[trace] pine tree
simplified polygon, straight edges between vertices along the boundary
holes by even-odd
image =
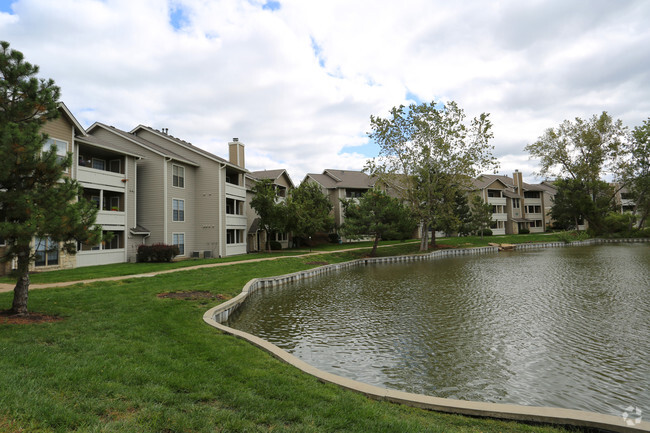
[[[38,257],[33,247],[35,238],[46,239],[47,249],[61,246],[64,251],[74,253],[76,249],[76,241],[98,243],[101,238],[101,227],[94,226],[97,210],[91,203],[80,199],[81,189],[79,184],[63,174],[72,164],[71,154],[62,160],[57,156],[56,147],[44,151],[43,146],[48,137],[41,132],[41,126],[58,116],[58,100],[60,91],[53,81],[35,78],[40,68],[25,61],[22,53],[9,48],[9,43],[2,41],[0,45],[0,237],[6,242],[6,249],[0,258],[4,263],[16,259],[17,269],[15,274],[17,278],[11,312],[20,315],[26,315],[29,284],[29,264]]]

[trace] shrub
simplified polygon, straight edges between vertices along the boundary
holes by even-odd
[[[482,236],[480,235],[487,236],[492,236],[493,234],[492,230],[488,228],[484,228],[486,229],[479,230],[477,233],[477,235]]]
[[[137,252],[137,262],[171,262],[174,257],[180,253],[178,246],[174,245],[168,245],[160,243],[150,245],[139,245]]]
[[[579,241],[586,240],[590,238],[589,234],[585,231],[573,231],[567,232],[558,233],[558,238],[563,242],[567,243],[575,241]]]
[[[331,233],[328,235],[329,241],[330,243],[334,243],[335,244],[339,243],[341,239],[339,234],[337,233]]]
[[[529,234],[530,232],[531,231],[527,228],[521,228],[523,229],[519,229],[518,233],[521,234]]]
[[[281,250],[282,248],[282,246],[280,242],[273,240],[271,241],[270,242],[270,249],[273,250]]]

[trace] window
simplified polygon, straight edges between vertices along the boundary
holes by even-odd
[[[57,159],[60,163],[65,159],[67,155],[67,151],[68,143],[62,140],[54,139],[49,137],[45,143],[44,142],[43,148],[43,152],[49,151],[51,149],[56,146],[57,150],[56,151]]]
[[[288,236],[287,233],[276,233],[276,241],[280,242],[282,241],[286,241],[288,240]]]
[[[94,203],[98,209],[100,209],[100,196],[96,195],[92,195],[90,201]]]
[[[120,173],[122,172],[121,167],[121,160],[119,159],[115,159],[117,160],[111,160],[109,164],[109,170],[112,172],[116,173]]]
[[[501,190],[492,190],[488,189],[488,197],[493,198],[501,198],[502,196]]]
[[[516,198],[515,197],[512,201],[512,204],[513,208],[518,209],[520,208],[520,199]]]
[[[174,187],[184,188],[184,167],[176,165],[172,165],[172,178],[173,182],[172,182]]]
[[[184,243],[185,245],[184,238],[184,233],[173,233],[172,236],[172,245],[178,246],[179,250],[179,255],[184,255]]]
[[[368,190],[363,189],[346,189],[346,198],[359,198]]]
[[[92,158],[92,168],[100,170],[105,170],[106,168],[106,161],[102,159],[94,158]]]
[[[49,238],[35,238],[35,251],[36,253],[35,266],[45,266],[58,265],[59,261],[59,257],[58,244]]]
[[[122,242],[123,236],[123,232],[114,231],[112,232],[112,237],[110,241],[105,241],[103,244],[103,250],[118,249],[123,248],[123,243]],[[105,235],[110,232],[104,232],[104,236]]]
[[[111,206],[110,210],[115,211],[119,211],[120,209],[120,197],[118,196],[112,196],[114,197],[110,197],[110,206]]]
[[[244,203],[245,202],[237,200],[228,198],[226,200],[226,214],[235,215],[242,215],[243,213],[243,207]]]
[[[178,222],[183,222],[184,220],[184,200],[178,199],[173,199],[172,201],[173,215],[173,221]]]
[[[540,192],[538,191],[525,191],[524,193],[524,197],[527,198],[540,198]]]
[[[245,241],[243,240],[244,234],[244,230],[236,229],[227,229],[226,238],[226,243],[229,244],[233,244],[242,243]]]

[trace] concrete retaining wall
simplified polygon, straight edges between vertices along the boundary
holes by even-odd
[[[224,332],[246,340],[277,358],[292,365],[324,382],[334,384],[363,394],[371,398],[442,412],[519,421],[564,425],[615,432],[650,432],[650,423],[615,416],[568,409],[466,401],[441,398],[386,389],[341,377],[316,368],[261,338],[223,325],[231,314],[245,301],[248,295],[260,289],[277,286],[344,269],[371,264],[413,262],[452,256],[498,253],[498,246],[442,250],[423,255],[360,259],[338,264],[329,265],[285,275],[274,277],[252,279],[244,287],[238,296],[209,310],[204,314],[203,319],[206,323]],[[650,242],[650,239],[590,239],[571,243],[555,242],[535,244],[516,244],[515,250],[600,244],[605,243]]]

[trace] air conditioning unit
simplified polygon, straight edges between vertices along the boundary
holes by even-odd
[[[212,256],[212,254],[210,250],[206,250],[203,252],[204,258],[211,258]]]
[[[198,258],[196,259],[200,258],[200,252],[198,251],[193,251],[191,257],[194,258]]]

